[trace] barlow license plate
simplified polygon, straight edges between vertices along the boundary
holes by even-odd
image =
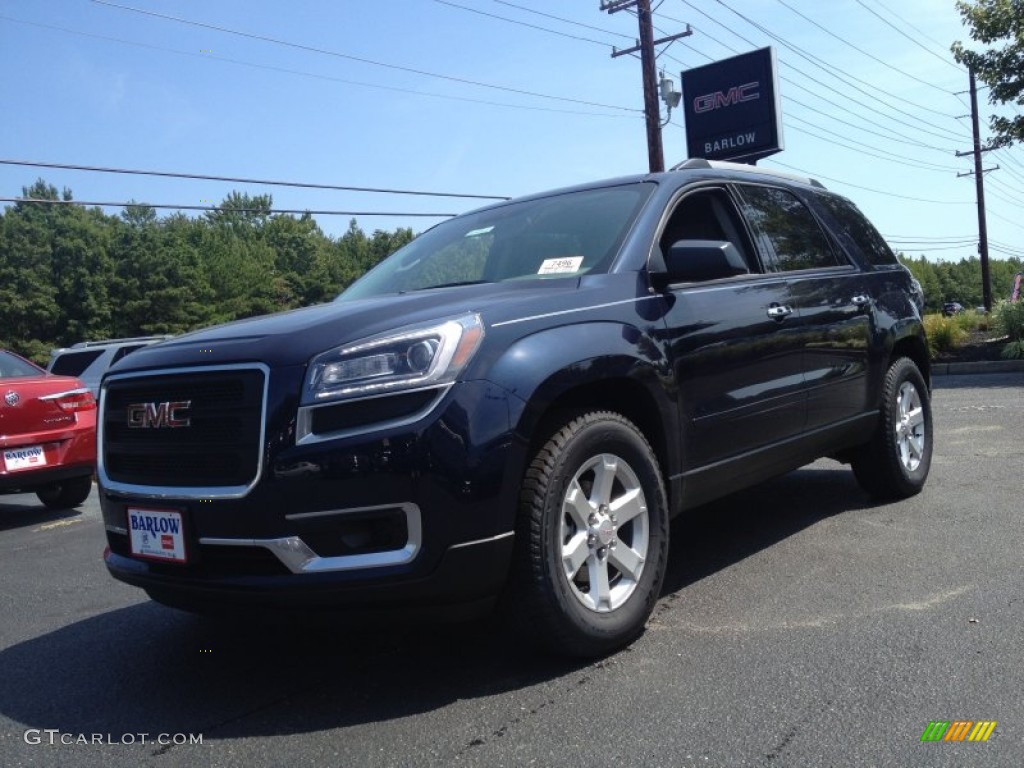
[[[179,511],[147,508],[128,507],[127,512],[131,552],[138,557],[156,560],[185,563],[187,558],[183,517]]]
[[[45,453],[41,445],[9,449],[5,449],[3,452],[4,465],[8,471],[14,471],[28,469],[47,465]]]

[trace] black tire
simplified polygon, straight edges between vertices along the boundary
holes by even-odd
[[[907,358],[899,358],[892,363],[884,380],[879,422],[872,439],[853,453],[852,467],[856,478],[861,487],[873,497],[885,500],[905,498],[916,494],[923,488],[929,472],[932,453],[933,435],[930,394],[924,379],[915,363]]]
[[[669,533],[667,499],[656,457],[642,433],[623,416],[610,412],[590,412],[561,422],[532,459],[521,487],[515,566],[508,593],[519,634],[533,644],[563,654],[580,657],[599,657],[625,646],[641,633],[660,593],[667,558]]]
[[[66,509],[78,506],[86,500],[91,492],[92,486],[91,476],[83,476],[62,481],[38,490],[36,494],[39,500],[49,509]]]

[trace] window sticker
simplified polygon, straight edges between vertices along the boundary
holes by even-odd
[[[547,259],[543,261],[537,273],[539,275],[566,274],[578,271],[584,259],[584,256],[574,256],[570,257],[566,257]]]
[[[486,227],[472,230],[466,233],[464,236],[466,238],[478,236],[490,233],[494,229],[494,225]]]

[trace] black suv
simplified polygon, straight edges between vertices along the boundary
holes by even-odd
[[[851,463],[859,483],[875,497],[894,499],[917,493],[927,478],[932,450],[928,354],[916,285],[874,228],[850,202],[809,179],[692,159],[670,172],[605,181],[502,203],[439,224],[378,265],[329,304],[212,328],[137,350],[105,375],[101,392],[99,476],[110,573],[168,605],[194,610],[334,607],[346,611],[493,606],[498,600],[524,633],[566,653],[603,654],[637,637],[652,610],[665,573],[670,517],[827,455]]]

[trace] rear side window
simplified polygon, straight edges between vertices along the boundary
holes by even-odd
[[[41,370],[30,363],[14,355],[0,351],[0,379],[13,378],[33,377],[41,375]]]
[[[837,195],[821,194],[817,196],[822,205],[834,218],[837,232],[847,236],[861,252],[870,264],[877,266],[898,264],[896,256],[878,231],[855,205],[850,201]]]
[[[84,350],[80,352],[68,352],[60,354],[51,364],[50,371],[55,374],[69,376],[79,376],[102,354],[104,350]]]
[[[789,191],[779,188],[763,186],[741,186],[742,207],[767,262],[768,271],[782,272],[841,266],[842,262],[831,243],[806,205]]]
[[[111,366],[128,354],[147,345],[144,344],[138,344],[136,345],[128,345],[120,347],[114,354],[110,363]]]

